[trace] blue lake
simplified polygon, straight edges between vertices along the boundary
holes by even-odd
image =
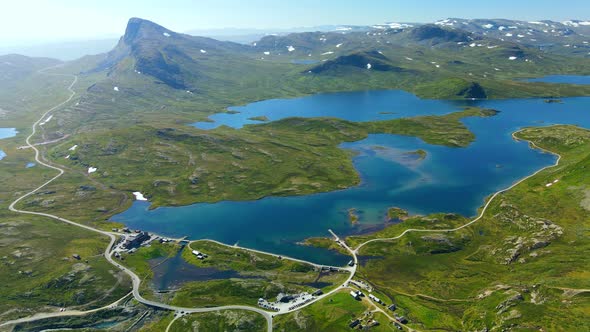
[[[257,124],[261,122],[247,119],[258,116],[266,116],[271,122],[288,117],[316,117],[320,116],[341,118],[353,121],[360,121],[383,120],[419,115],[442,114],[453,112],[460,106],[469,104],[463,101],[451,102],[443,102],[435,100],[422,100],[412,94],[398,90],[390,91],[382,90],[376,91],[339,93],[320,94],[302,98],[290,99],[276,99],[268,100],[237,107],[230,108],[230,110],[238,113],[216,113],[209,118],[215,122],[198,122],[192,125],[201,129],[212,129],[222,125],[238,128],[248,124]]]
[[[16,136],[17,132],[18,133],[15,128],[0,128],[0,139],[2,139]],[[2,160],[6,156],[5,152],[0,149],[0,160]]]
[[[557,83],[563,83],[572,84],[585,85],[590,84],[590,76],[572,75],[551,75],[549,76],[541,77],[539,78],[527,79],[528,82],[536,82]]]
[[[359,154],[354,159],[354,164],[362,179],[361,185],[344,190],[298,197],[270,197],[256,201],[203,203],[182,207],[161,208],[149,210],[149,202],[135,202],[131,208],[112,218],[134,228],[139,228],[169,236],[188,236],[193,239],[207,238],[306,259],[325,264],[344,264],[348,258],[329,251],[297,245],[298,241],[314,236],[329,236],[326,229],[330,228],[338,234],[344,235],[377,229],[386,225],[386,208],[394,206],[404,208],[415,214],[424,214],[436,212],[453,212],[473,217],[486,197],[540,168],[554,163],[555,156],[531,149],[526,142],[515,142],[510,135],[523,126],[541,126],[558,123],[564,123],[590,127],[590,98],[568,98],[561,104],[549,104],[540,99],[532,99],[452,102],[448,101],[423,100],[402,91],[372,91],[348,93],[324,94],[289,100],[270,100],[233,108],[241,113],[213,115],[214,123],[197,124],[201,128],[211,128],[222,124],[237,128],[250,123],[246,118],[264,115],[273,120],[291,116],[317,117],[330,116],[356,121],[365,121],[433,114],[443,114],[460,110],[465,106],[477,106],[500,110],[499,115],[487,118],[469,117],[463,121],[476,135],[476,141],[465,148],[451,148],[427,144],[416,138],[393,135],[370,135],[366,140],[342,144],[342,148],[356,150]],[[351,225],[347,211],[350,207],[359,210],[360,220],[359,225]],[[422,161],[407,153],[418,149],[426,150],[428,156]]]

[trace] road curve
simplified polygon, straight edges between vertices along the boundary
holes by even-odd
[[[112,258],[111,253],[112,247],[118,239],[114,234],[82,224],[54,215],[46,213],[21,210],[14,208],[19,202],[37,192],[63,175],[65,171],[62,169],[44,162],[40,157],[40,151],[30,141],[32,137],[36,134],[37,126],[48,114],[70,102],[77,93],[72,89],[78,81],[78,75],[62,74],[46,74],[50,75],[72,77],[73,81],[67,88],[70,94],[67,99],[44,112],[40,118],[32,125],[32,133],[25,139],[26,146],[34,150],[36,162],[46,167],[56,170],[58,174],[35,189],[21,196],[11,203],[9,207],[10,211],[17,213],[41,216],[50,218],[94,232],[109,237],[110,241],[104,252],[105,259],[125,273],[132,279],[133,288],[132,293],[135,299],[145,305],[162,309],[188,313],[199,313],[233,309],[253,311],[262,315],[267,321],[267,331],[272,332],[272,317],[271,313],[256,307],[237,305],[222,306],[207,308],[185,308],[148,300],[142,297],[139,292],[139,287],[142,281],[135,273]],[[1,326],[5,326],[11,324],[29,322],[45,318],[74,315],[85,315],[99,310],[98,309],[87,311],[68,311],[59,313],[45,314],[23,318],[18,320],[3,323]],[[39,73],[43,73],[48,69],[56,67],[51,67],[39,71]]]
[[[547,169],[558,166],[561,159],[561,155],[557,153],[544,149],[536,145],[534,142],[528,141],[531,146],[535,148],[554,155],[558,157],[557,158],[554,164],[544,167],[529,175],[523,178],[506,188],[500,190],[493,194],[484,206],[479,215],[468,223],[458,227],[450,229],[438,229],[434,230],[424,229],[407,229],[397,236],[388,238],[378,238],[372,239],[358,245],[353,251],[357,254],[362,247],[370,243],[380,241],[389,241],[398,239],[411,232],[439,233],[441,232],[445,233],[452,232],[468,227],[481,219],[484,215],[487,209],[494,199],[500,194],[512,189],[521,183]],[[524,128],[517,131],[512,134],[513,139],[520,141],[515,135],[519,132],[525,129]]]

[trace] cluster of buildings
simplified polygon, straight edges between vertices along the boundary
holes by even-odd
[[[192,250],[192,254],[193,254],[198,258],[196,259],[202,260],[208,257],[208,255],[204,253],[200,252],[197,250]]]
[[[369,328],[380,325],[379,324],[379,322],[374,319],[369,320],[366,325],[362,326],[362,321],[359,319],[354,319],[349,323],[349,327],[355,329],[353,328],[362,329]]]
[[[360,280],[356,280],[352,279],[351,281],[350,279],[350,283],[359,288],[366,290],[366,291],[371,292],[373,291],[373,287],[364,281]]]
[[[368,298],[377,303],[387,307],[389,311],[396,311],[396,305],[391,303],[388,307],[387,304],[377,297],[372,294],[368,294]],[[397,323],[405,324],[409,321],[403,316],[397,315],[399,314],[394,314],[395,322],[393,322],[396,327],[401,330],[403,328]],[[350,295],[356,300],[361,300],[361,298],[365,296],[360,290],[351,290]],[[352,328],[354,328],[361,325],[361,321],[355,322],[358,320],[354,320],[348,325]],[[356,285],[362,283],[361,281],[351,280],[351,284],[352,283]],[[365,285],[369,287],[369,285]],[[364,325],[367,326],[369,325]]]
[[[169,242],[172,240],[160,237],[138,229],[133,231],[126,227],[119,230],[118,228],[113,228],[112,231],[118,233],[123,233],[123,240],[114,250],[114,256],[118,258],[122,258],[121,253],[125,252],[131,254],[137,251],[138,248],[142,246],[149,246],[151,242],[158,240],[160,243]]]
[[[148,232],[142,232],[141,231],[138,233],[131,234],[127,236],[126,236],[125,240],[122,246],[125,249],[129,250],[140,247],[143,243],[151,239],[151,237]]]

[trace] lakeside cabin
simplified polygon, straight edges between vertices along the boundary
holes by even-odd
[[[197,250],[192,250],[192,254],[193,254],[198,258],[196,259],[202,260],[208,257],[208,255],[200,252]]]
[[[142,243],[150,239],[150,236],[148,232],[141,232],[141,231],[138,233],[129,235],[123,245],[124,249],[131,249],[139,247]]]
[[[358,327],[357,326],[361,323],[359,319],[356,319],[354,320],[349,323],[349,327],[352,328]]]
[[[381,303],[381,300],[373,295],[371,294],[369,294],[369,298],[373,300],[373,301],[377,303]]]
[[[354,299],[359,300],[360,300],[360,297],[364,295],[363,294],[362,292],[357,290],[357,291],[352,290],[351,289],[350,294]]]

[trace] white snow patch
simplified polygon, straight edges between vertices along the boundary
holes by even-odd
[[[507,37],[511,37],[514,35],[511,33],[506,33],[505,36]]]
[[[113,90],[118,92],[119,90],[119,89],[116,85],[113,89]]]
[[[134,195],[136,200],[139,201],[147,201],[147,197],[146,199],[143,194],[141,192],[135,191],[137,192],[133,192],[133,196]]]
[[[78,145],[75,145],[70,148],[69,147],[69,151],[75,151],[77,149]]]
[[[525,36],[521,34],[518,34],[517,37],[520,38],[524,38]]]
[[[165,32],[162,34],[166,37],[170,37],[171,35],[169,33]]]
[[[388,28],[393,29],[401,29],[406,28],[413,27],[413,25],[402,23],[388,23],[386,24],[385,24]]]
[[[450,21],[452,20],[446,19],[445,20],[441,20],[434,23],[435,25],[446,26],[453,26],[454,24],[455,23]]]
[[[405,57],[406,60],[413,61],[413,58],[407,57]]]
[[[320,55],[327,55],[334,54],[334,52],[332,51],[327,51],[329,52],[325,52]]]
[[[265,51],[264,53],[263,51],[264,55],[270,55],[270,52],[269,51]]]
[[[342,46],[343,44],[344,43],[340,43],[336,45],[336,48],[338,48]]]
[[[436,64],[435,66],[436,68],[440,68],[440,65]]]
[[[371,69],[372,67],[373,66],[369,63],[367,63],[366,67],[368,68],[366,69]]]
[[[548,26],[548,24],[543,22],[535,21],[531,21],[527,23],[538,25],[543,25]]]
[[[334,30],[336,31],[349,31],[353,29],[349,27],[348,27],[339,27]]]
[[[500,69],[498,68],[494,68],[495,71],[500,71]]]
[[[475,43],[472,43],[468,46],[470,47],[474,47],[478,44]]]
[[[287,46],[287,50],[290,52],[296,51],[295,50],[295,48],[294,47],[290,45],[291,46]]]
[[[549,187],[553,185],[553,183],[548,183],[544,186]]]
[[[486,47],[489,49],[493,49],[498,47],[498,45],[491,45]]]
[[[97,171],[97,168],[93,167],[89,167],[88,170],[88,174],[89,174],[93,173]]]
[[[515,56],[511,56],[510,55],[509,60],[515,60],[518,58]]]
[[[64,158],[67,159],[71,158],[70,157],[70,155],[68,155]]]
[[[506,29],[506,27],[505,26],[501,26],[497,29],[501,31],[502,31]]]
[[[494,25],[492,24],[486,24],[481,26],[486,29],[490,29],[494,27]]]
[[[565,21],[560,23],[564,23],[562,24],[572,27],[576,27],[576,28],[580,26],[581,25],[590,25],[590,22],[586,21]]]
[[[201,48],[200,53],[204,54],[208,52],[207,51],[202,49]]]

